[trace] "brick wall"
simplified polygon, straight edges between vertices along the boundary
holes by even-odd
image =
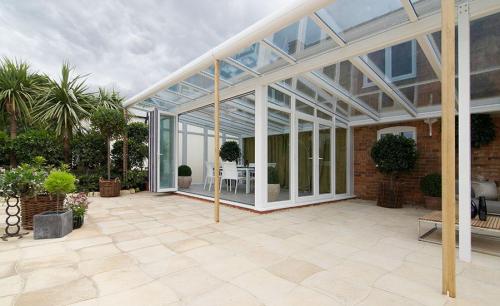
[[[400,122],[395,124],[373,125],[362,127],[358,127],[354,129],[354,191],[356,195],[363,199],[376,200],[377,196],[379,182],[385,178],[377,170],[370,156],[370,150],[377,137],[377,130],[393,126],[412,126],[417,128],[417,148],[419,155],[416,168],[412,172],[401,175],[399,181],[403,184],[402,187],[403,200],[405,204],[417,204],[419,205],[423,203],[423,196],[420,191],[419,184],[421,178],[426,175],[433,172],[441,172],[441,166],[440,121],[433,124],[433,135],[429,137],[429,127],[421,120],[416,121]],[[500,113],[493,116],[497,131],[497,136],[493,142],[488,145],[472,151],[472,176],[482,175],[487,178],[500,182]]]

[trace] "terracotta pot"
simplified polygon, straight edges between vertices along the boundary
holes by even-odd
[[[441,210],[441,198],[439,197],[424,196],[424,200],[425,206],[427,209],[434,210]]]
[[[181,188],[189,188],[191,184],[192,180],[192,177],[190,176],[179,176],[178,179],[178,187]]]
[[[273,202],[278,200],[280,192],[280,184],[268,184],[268,202]]]

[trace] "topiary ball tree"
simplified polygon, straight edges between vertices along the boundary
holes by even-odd
[[[97,130],[106,138],[107,148],[107,172],[108,180],[112,179],[111,178],[111,152],[110,144],[111,140],[118,137],[122,135],[124,130],[126,126],[126,120],[122,110],[103,108],[105,107],[98,107],[91,116],[90,120],[93,127]]]
[[[377,168],[381,173],[390,177],[391,189],[393,189],[394,178],[400,173],[409,171],[415,168],[416,163],[418,156],[415,142],[414,140],[401,135],[395,135],[389,134],[382,137],[375,143],[371,150],[371,157]]]
[[[233,141],[227,141],[221,146],[220,151],[220,156],[223,161],[230,161],[228,162],[236,161],[241,155],[241,151],[237,142]]]
[[[191,176],[192,175],[192,171],[190,167],[186,165],[182,165],[178,167],[178,176],[187,177]]]
[[[442,189],[441,190],[442,184],[442,178],[440,174],[438,173],[433,173],[425,176],[421,179],[420,183],[420,187],[422,192],[425,196],[434,197],[441,197]]]
[[[59,196],[72,192],[76,189],[75,184],[76,179],[74,175],[66,171],[62,170],[54,170],[49,174],[44,183],[44,187],[48,192],[52,194],[56,194],[57,198],[57,209],[59,210],[60,207],[59,202]]]

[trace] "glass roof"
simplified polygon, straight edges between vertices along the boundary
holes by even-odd
[[[292,72],[286,79],[279,81],[273,79],[269,88],[269,103],[291,109],[291,94],[306,103],[303,108],[306,113],[309,105],[314,105],[329,116],[333,113],[347,121],[377,119],[393,116],[422,114],[440,109],[441,92],[440,73],[440,31],[419,36],[408,35],[408,40],[347,59],[335,62],[334,56],[319,69],[317,64],[308,72],[303,68],[293,73],[293,66],[339,50],[359,42],[374,35],[381,35],[396,27],[407,26],[416,19],[429,18],[440,10],[440,0],[377,0],[336,0],[331,4],[286,26],[220,61],[221,90],[236,88],[251,88],[261,77],[269,75],[280,75],[281,70],[289,68]],[[471,89],[472,99],[482,100],[474,103],[500,103],[489,98],[500,97],[500,13],[485,16],[471,21]],[[137,105],[147,109],[156,108],[175,112],[178,107],[186,105],[195,105],[200,99],[211,96],[214,91],[214,68],[212,64],[156,93]],[[225,101],[222,111],[224,129],[234,124],[235,134],[254,133],[255,97],[251,95]],[[213,107],[209,106],[198,109],[194,110],[182,115],[184,119],[198,123],[213,117]],[[275,127],[279,131],[279,117]],[[481,3],[481,0],[469,4]]]

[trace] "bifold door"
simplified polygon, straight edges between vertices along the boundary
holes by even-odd
[[[155,192],[177,191],[177,134],[177,116],[155,110],[148,113],[149,123],[149,183],[150,191]]]

